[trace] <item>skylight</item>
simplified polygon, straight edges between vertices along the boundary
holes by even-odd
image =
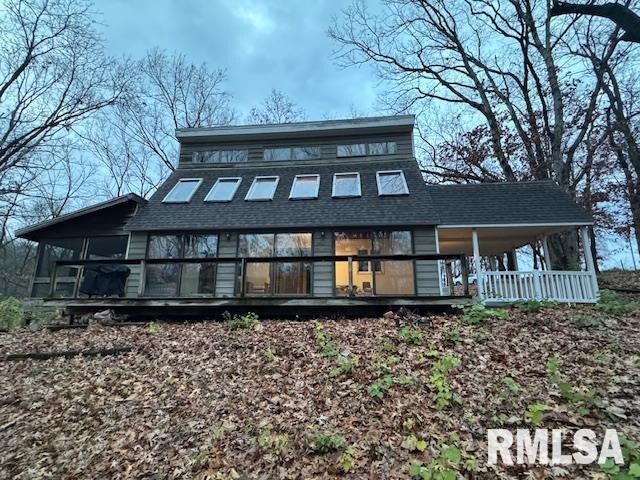
[[[195,193],[202,182],[202,178],[184,178],[179,180],[169,193],[164,197],[163,202],[168,203],[188,203]]]
[[[395,171],[383,171],[377,172],[377,183],[379,195],[402,195],[409,194],[408,187],[403,173],[400,169]]]
[[[316,174],[312,174],[308,175],[297,175],[294,179],[290,194],[290,199],[310,199],[317,198],[319,189],[320,176]]]
[[[354,173],[334,173],[332,197],[356,197],[361,196],[360,174],[356,172]]]
[[[244,200],[257,201],[272,200],[276,190],[277,185],[279,181],[279,177],[275,176],[256,176]]]
[[[241,178],[237,177],[223,177],[218,179],[207,195],[204,201],[211,202],[228,202],[232,200],[241,182]]]

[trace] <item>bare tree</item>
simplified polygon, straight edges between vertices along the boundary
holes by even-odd
[[[142,146],[169,170],[173,170],[177,159],[177,142],[175,138],[175,130],[179,128],[195,128],[229,124],[234,119],[234,112],[230,105],[231,94],[225,90],[226,73],[223,69],[210,70],[206,64],[197,65],[190,63],[183,54],[170,55],[155,48],[147,54],[136,66],[138,73],[135,80],[137,84],[134,94],[126,96],[114,110],[113,114],[121,118],[117,122],[129,138]]]
[[[18,167],[27,167],[36,149],[50,142],[89,114],[114,103],[124,94],[128,85],[128,76],[115,68],[115,64],[104,56],[100,37],[94,28],[89,4],[82,0],[5,0],[0,7],[3,13],[0,22],[0,173]]]
[[[290,123],[303,120],[306,117],[304,111],[296,105],[292,99],[282,92],[274,89],[272,89],[268,97],[261,104],[251,108],[246,120],[248,124]]]
[[[445,105],[461,117],[470,143],[481,137],[484,158],[475,155],[458,154],[453,162],[440,163],[439,168],[450,178],[457,175],[457,181],[553,179],[575,197],[590,166],[588,159],[589,142],[595,138],[594,119],[601,105],[602,81],[584,81],[585,61],[569,55],[577,45],[571,19],[551,21],[550,2],[508,0],[500,4],[489,0],[384,0],[384,10],[372,14],[361,1],[353,3],[333,25],[328,33],[341,45],[336,56],[346,66],[370,62],[376,65],[380,77],[393,86],[387,94],[389,104],[394,111],[426,110],[434,105]],[[550,242],[554,267],[559,268],[575,268],[578,260],[577,236],[573,233],[553,237]],[[611,55],[619,38],[615,32],[608,32],[604,55]],[[432,117],[423,117],[422,123],[428,123]]]
[[[600,17],[608,19],[615,23],[617,26],[626,32],[619,40],[640,43],[640,16],[631,10],[628,5],[617,3],[610,2],[603,5],[585,4],[581,4],[558,1],[554,1],[554,4],[551,10],[551,16],[557,16],[574,14]]]

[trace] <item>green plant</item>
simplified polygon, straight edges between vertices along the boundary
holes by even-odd
[[[161,329],[161,327],[159,323],[154,321],[147,323],[147,332],[153,334],[159,333]]]
[[[402,442],[401,447],[410,451],[418,451],[422,452],[426,450],[427,446],[426,441],[419,439],[413,434],[406,437],[404,441]]]
[[[355,451],[352,447],[347,447],[341,454],[338,460],[338,466],[340,470],[346,473],[350,472],[353,468],[355,463],[354,454],[355,456]]]
[[[268,361],[272,362],[276,360],[277,359],[277,355],[271,348],[267,348],[267,349],[263,351],[263,357]]]
[[[420,329],[411,327],[407,325],[402,327],[399,332],[398,337],[402,342],[415,345],[420,345],[422,342],[422,333]]]
[[[337,359],[338,367],[334,368],[330,373],[330,377],[334,377],[351,373],[359,364],[359,356],[349,356],[339,355]]]
[[[474,336],[474,341],[478,343],[484,343],[488,341],[491,337],[491,335],[488,331],[484,329],[480,329]]]
[[[445,329],[444,332],[447,339],[447,340],[455,343],[459,341],[460,339],[460,332],[457,330],[453,330]]]
[[[24,315],[22,303],[14,297],[9,297],[4,299],[0,300],[0,329],[5,329],[10,330],[15,328],[19,328],[22,324],[23,316]]]
[[[223,316],[226,326],[231,330],[252,328],[258,323],[259,319],[258,315],[256,313],[250,312],[244,315],[238,315],[236,314],[232,315],[227,311],[223,312]]]
[[[376,398],[383,398],[386,392],[390,389],[394,382],[393,375],[388,374],[376,380],[373,384],[369,386],[367,390],[369,395]]]
[[[316,432],[311,439],[311,449],[317,453],[324,454],[341,450],[345,447],[346,443],[345,438],[341,435],[334,432],[327,431],[323,432]]]
[[[521,387],[513,378],[509,377],[504,377],[503,382],[507,387],[511,393],[517,393],[520,391]]]
[[[280,458],[284,453],[288,443],[288,436],[285,434],[274,434],[271,430],[267,429],[261,432],[257,440],[258,446],[272,457]]]
[[[332,339],[330,335],[324,331],[324,327],[320,322],[316,322],[314,326],[314,337],[317,342],[320,346],[324,355],[328,357],[335,357],[339,355],[338,347]]]
[[[463,308],[463,314],[462,319],[465,324],[470,325],[477,325],[489,320],[498,319],[508,319],[508,314],[507,310],[500,308],[487,308],[483,303],[477,303]]]
[[[513,305],[516,309],[524,313],[528,314],[532,313],[536,313],[546,308],[553,308],[557,306],[558,302],[548,301],[526,300],[528,301],[523,301],[517,302]]]
[[[592,316],[582,314],[578,314],[571,317],[571,323],[577,328],[594,328],[601,327],[605,324],[601,320]]]
[[[600,465],[601,469],[606,473],[609,479],[616,480],[630,480],[640,478],[640,444],[627,438],[624,434],[619,434],[619,439],[624,461],[624,465],[618,465],[610,458],[604,463]]]
[[[533,425],[536,426],[541,422],[544,412],[547,408],[547,405],[536,403],[529,406],[524,416],[526,421],[527,421]]]
[[[633,302],[627,301],[611,290],[601,290],[598,302],[595,306],[595,308],[607,314],[615,316],[621,316],[631,312],[640,308],[640,302]]]
[[[450,371],[459,365],[461,361],[457,358],[449,355],[447,355],[434,363],[431,370],[430,383],[435,388],[435,393],[433,398],[436,404],[436,408],[441,410],[447,407],[453,398],[453,394],[447,380]]]
[[[440,450],[439,456],[434,459],[426,466],[422,463],[418,461],[414,461],[410,464],[409,473],[412,478],[427,480],[455,480],[462,460],[462,454],[460,450],[453,446],[446,446]],[[465,465],[471,465],[466,462]]]

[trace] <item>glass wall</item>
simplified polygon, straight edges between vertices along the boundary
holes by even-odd
[[[215,264],[205,263],[164,263],[146,265],[144,296],[165,297],[211,295],[215,294],[215,279],[216,269]],[[148,240],[147,259],[153,259],[208,258],[217,256],[218,240],[217,234],[187,234],[185,235],[151,235]]]
[[[415,295],[415,278],[413,261],[387,260],[375,260],[354,262],[350,286],[348,262],[336,262],[335,271],[335,283],[336,295],[342,296],[397,295]],[[335,248],[335,255],[394,255],[409,254],[413,253],[412,242],[412,236],[410,231],[376,231],[372,232],[334,232]]]
[[[274,263],[260,262],[247,262],[246,267],[244,292],[248,295],[269,295],[273,294],[290,295],[302,295],[310,293],[311,277],[311,265],[307,262],[278,262]],[[265,234],[239,234],[238,255],[244,257],[268,257],[307,256],[312,254],[312,233],[269,233]],[[238,271],[238,282],[242,280]],[[240,283],[238,283],[238,291],[240,290]]]

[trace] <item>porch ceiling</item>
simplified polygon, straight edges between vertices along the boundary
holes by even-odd
[[[508,251],[527,245],[544,236],[577,228],[574,226],[507,226],[503,227],[477,227],[480,251],[480,255],[499,255]],[[472,232],[472,227],[438,227],[438,236],[440,253],[447,254],[463,253],[469,255],[473,255]]]

